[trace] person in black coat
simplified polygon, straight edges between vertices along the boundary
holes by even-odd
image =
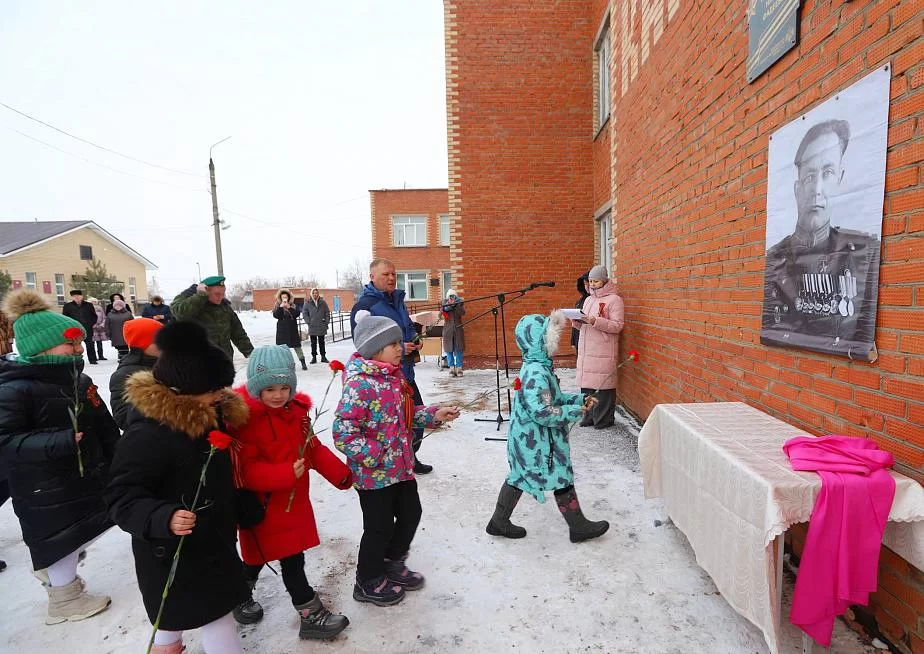
[[[118,445],[105,498],[114,521],[131,536],[139,589],[150,621],[155,622],[175,551],[185,535],[185,541],[155,639],[155,652],[181,652],[181,631],[201,628],[205,652],[242,652],[231,611],[250,597],[237,549],[232,462],[229,450],[216,450],[208,464],[196,507],[191,507],[203,468],[210,455],[209,432],[241,425],[247,420],[247,408],[240,396],[226,389],[233,383],[235,372],[229,357],[208,341],[205,329],[195,323],[180,320],[164,327],[154,336],[160,355],[152,370],[135,373],[126,382],[125,398],[131,405],[126,429]]]
[[[307,370],[305,356],[301,346],[301,339],[297,321],[299,314],[298,310],[294,304],[291,293],[288,289],[280,289],[276,295],[276,300],[272,316],[277,319],[276,336],[276,344],[285,346],[293,349],[301,364],[303,370]]]
[[[129,377],[137,372],[152,369],[157,360],[160,351],[154,341],[155,336],[164,324],[150,318],[138,318],[126,322],[123,328],[123,336],[129,351],[121,360],[116,371],[111,375],[109,383],[111,411],[114,419],[119,428],[123,430],[128,426],[126,422],[131,406],[124,398],[125,385]]]
[[[173,319],[169,305],[165,304],[161,295],[154,295],[151,299],[151,304],[147,305],[142,311],[142,317],[153,319],[165,324],[169,322]]]
[[[82,374],[84,329],[78,322],[52,311],[43,298],[30,289],[10,293],[3,310],[13,319],[19,357],[0,359],[0,458],[6,468],[12,501],[37,576],[43,581],[49,598],[46,624],[85,619],[109,607],[110,597],[87,594],[84,582],[76,575],[79,552],[112,526],[102,496],[119,432],[90,378]],[[70,418],[78,404],[76,430]]]
[[[577,279],[577,289],[580,294],[580,299],[575,303],[575,308],[582,309],[584,303],[587,297],[589,297],[588,284],[588,273],[586,272]],[[571,343],[575,350],[577,351],[580,334],[580,330],[572,328]]]
[[[71,301],[63,305],[62,310],[63,315],[75,320],[81,324],[86,334],[85,347],[87,358],[90,364],[97,365],[97,355],[93,339],[93,328],[97,320],[95,309],[91,303],[83,301],[83,290],[75,290],[70,291]]]

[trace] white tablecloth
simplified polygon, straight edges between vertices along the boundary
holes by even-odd
[[[772,652],[778,652],[780,615],[777,607],[772,540],[795,523],[808,522],[822,481],[815,472],[794,472],[781,446],[789,439],[807,434],[744,403],[705,403],[701,404],[663,404],[655,407],[639,435],[639,451],[646,498],[663,497],[672,522],[688,537],[699,565],[711,575],[719,591],[736,611],[760,627]],[[918,568],[924,568],[924,489],[915,481],[894,471],[896,492],[889,518],[890,522],[883,542]]]

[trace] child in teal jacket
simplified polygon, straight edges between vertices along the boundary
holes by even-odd
[[[571,427],[592,406],[593,400],[586,402],[581,394],[563,393],[553,372],[552,357],[556,352],[565,321],[563,315],[556,311],[550,317],[534,314],[524,316],[514,329],[517,343],[524,357],[519,376],[521,387],[514,395],[507,443],[510,472],[499,494],[495,512],[486,528],[488,534],[514,538],[524,538],[526,530],[510,523],[510,517],[524,490],[541,503],[545,502],[544,491],[553,490],[559,509],[568,524],[572,543],[597,538],[608,530],[610,524],[605,521],[593,522],[586,519],[581,510],[575,490],[568,434]]]

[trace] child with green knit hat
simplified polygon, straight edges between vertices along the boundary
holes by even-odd
[[[82,373],[85,330],[79,322],[53,311],[40,295],[28,289],[10,293],[2,309],[13,323],[19,357],[0,358],[0,457],[7,466],[13,504],[38,578],[43,582],[49,597],[46,625],[85,619],[108,608],[110,597],[87,594],[84,581],[76,575],[79,552],[111,527],[102,496],[119,431],[90,378]],[[71,414],[76,414],[77,430],[73,425]]]

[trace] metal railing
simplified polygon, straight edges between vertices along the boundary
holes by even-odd
[[[350,323],[350,312],[331,312],[327,337],[331,342],[335,342],[352,338]],[[297,318],[297,325],[300,335],[304,336],[303,341],[309,340],[307,326],[300,312]]]

